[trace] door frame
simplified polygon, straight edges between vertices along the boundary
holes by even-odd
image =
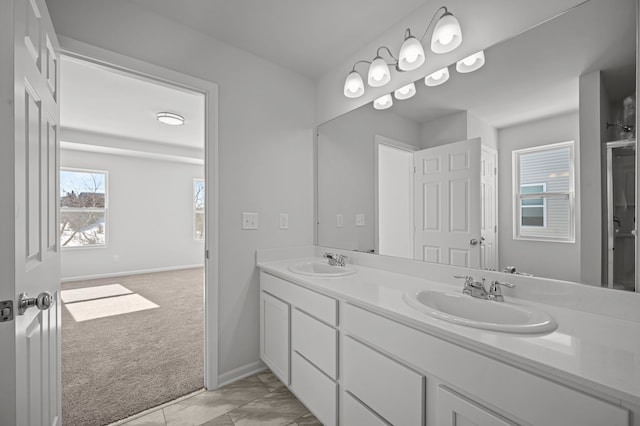
[[[380,254],[379,217],[379,145],[385,145],[400,150],[408,152],[412,154],[421,148],[388,137],[376,134],[374,137],[374,217],[374,248],[376,254]],[[412,236],[413,234],[415,239],[415,229],[413,217],[414,213],[412,210],[411,214],[412,218],[410,225]],[[415,204],[414,189],[413,185],[410,192],[412,199],[412,209],[415,210]],[[414,248],[411,249],[413,254]]]
[[[205,210],[205,261],[204,297],[205,307],[205,334],[204,385],[207,390],[218,388],[219,378],[218,341],[219,331],[218,305],[219,289],[218,261],[219,257],[219,145],[218,132],[219,126],[218,85],[208,81],[123,55],[63,36],[58,36],[60,44],[60,54],[110,68],[122,72],[135,75],[161,83],[184,88],[205,95],[205,144],[204,148],[205,188],[206,205]]]

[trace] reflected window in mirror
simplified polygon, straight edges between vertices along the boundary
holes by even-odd
[[[574,143],[572,141],[513,151],[514,201],[514,238],[525,240],[538,240],[564,242],[575,242],[574,167]]]

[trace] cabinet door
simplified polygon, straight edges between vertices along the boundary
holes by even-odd
[[[286,385],[290,384],[289,368],[290,362],[290,305],[264,292],[261,292],[261,321],[260,344],[261,358],[278,378]]]
[[[438,426],[511,426],[515,425],[483,407],[463,397],[456,394],[444,387],[438,388]]]

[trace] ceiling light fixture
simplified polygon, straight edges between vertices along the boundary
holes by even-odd
[[[180,115],[174,113],[166,112],[158,112],[156,115],[158,121],[165,124],[175,126],[184,125],[184,117]]]
[[[405,29],[404,39],[397,58],[393,54],[388,47],[382,46],[377,49],[375,58],[371,61],[360,60],[355,63],[345,82],[344,91],[345,97],[356,98],[364,95],[364,83],[362,77],[356,69],[357,65],[361,63],[369,64],[367,80],[370,87],[381,87],[389,83],[391,79],[391,74],[389,66],[395,67],[398,72],[411,71],[417,69],[424,64],[426,58],[422,41],[426,36],[435,20],[439,17],[432,34],[431,49],[434,53],[447,53],[458,47],[462,41],[462,32],[458,21],[446,7],[442,6],[435,12],[422,37],[418,39],[412,35],[410,29]],[[381,55],[386,51],[393,61],[388,63]]]
[[[374,108],[378,110],[382,110],[390,108],[393,104],[393,100],[390,94],[386,94],[374,100],[373,104]]]
[[[449,72],[448,67],[444,68],[434,72],[426,77],[424,81],[426,86],[434,87],[440,85],[444,83],[448,80],[450,76]]]
[[[456,70],[461,73],[467,73],[472,72],[482,67],[485,63],[485,57],[483,51],[479,51],[461,60],[456,63]]]
[[[408,99],[412,97],[416,94],[416,88],[414,83],[413,82],[400,88],[395,91],[394,94],[395,98],[399,100],[404,100]]]

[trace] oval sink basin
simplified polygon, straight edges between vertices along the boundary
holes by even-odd
[[[461,294],[454,294],[436,291],[421,291],[414,294],[408,293],[404,295],[405,302],[413,308],[437,318],[454,323],[482,329],[514,333],[536,333],[551,332],[557,328],[557,323],[549,314],[536,308],[509,301],[501,302],[481,299]]]
[[[340,266],[335,266],[319,261],[307,261],[288,266],[288,269],[292,272],[304,275],[322,277],[337,277],[349,275],[355,273],[356,271],[353,267],[347,266],[342,267]]]

